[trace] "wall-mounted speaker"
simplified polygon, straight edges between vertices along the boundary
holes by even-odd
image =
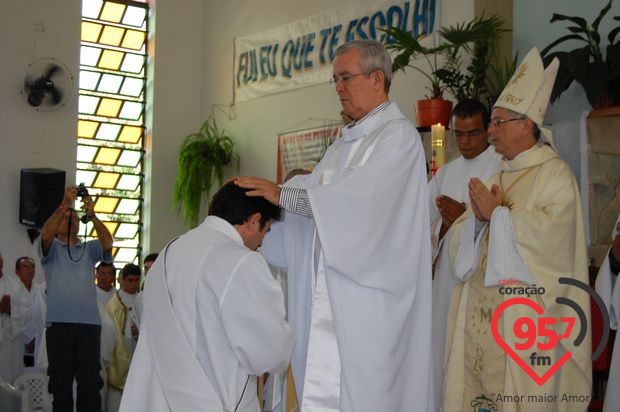
[[[54,212],[61,202],[64,196],[65,186],[65,171],[51,168],[30,168],[28,169],[21,169],[20,190],[19,223],[30,227],[41,228],[45,222]]]

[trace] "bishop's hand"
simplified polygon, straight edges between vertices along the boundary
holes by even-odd
[[[476,218],[481,221],[489,221],[495,208],[501,205],[502,203],[503,194],[498,185],[493,185],[490,191],[479,178],[472,178],[468,184],[469,194],[474,212],[476,214]]]

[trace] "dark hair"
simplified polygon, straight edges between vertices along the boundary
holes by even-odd
[[[208,214],[222,218],[232,225],[240,225],[247,221],[251,215],[259,212],[261,216],[260,223],[261,230],[269,220],[278,220],[280,216],[280,210],[279,206],[274,205],[262,197],[258,196],[254,197],[246,196],[247,189],[242,188],[236,185],[231,181],[223,186],[214,196],[210,205]]]
[[[452,112],[452,117],[465,118],[470,118],[480,114],[482,118],[483,124],[485,130],[487,129],[490,121],[490,115],[485,105],[477,100],[473,99],[464,99],[459,102],[454,108]]]
[[[532,122],[533,125],[532,129],[532,133],[536,140],[539,141],[540,139],[541,134],[541,130],[539,126],[533,121]]]
[[[20,264],[22,260],[26,260],[30,261],[33,265],[34,267],[35,263],[34,260],[30,257],[26,256],[22,256],[17,259],[15,263],[15,268],[17,271],[20,267]]]
[[[101,268],[107,267],[111,267],[113,270],[115,274],[116,272],[116,268],[114,264],[103,261],[102,261],[98,263],[96,267],[96,270],[98,270]]]
[[[152,254],[148,254],[144,259],[144,263],[151,261],[153,261],[153,262],[157,259],[158,255],[158,253],[150,253]]]
[[[134,264],[130,263],[128,263],[122,268],[120,273],[123,279],[124,279],[128,276],[136,276],[140,277],[141,276],[141,272],[140,267]]]

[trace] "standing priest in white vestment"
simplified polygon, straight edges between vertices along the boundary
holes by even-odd
[[[596,279],[596,289],[602,298],[609,312],[611,328],[616,330],[620,329],[620,284],[618,281],[618,275],[620,271],[620,215],[619,215],[613,230],[612,236],[613,242],[608,254],[602,264]],[[603,411],[606,412],[612,412],[620,410],[620,393],[617,389],[620,385],[620,338],[616,337],[612,355],[611,365],[608,379]]]
[[[452,225],[450,241],[450,263],[458,283],[453,290],[446,334],[445,372],[441,406],[445,412],[471,411],[475,403],[495,402],[495,411],[586,411],[591,393],[591,336],[588,331],[580,343],[576,343],[580,325],[576,325],[569,337],[559,340],[568,327],[560,319],[576,317],[574,308],[555,300],[562,297],[571,300],[582,309],[587,321],[590,313],[590,296],[578,287],[559,283],[561,276],[588,284],[587,256],[579,191],[571,170],[551,146],[551,132],[542,126],[558,67],[556,58],[545,71],[539,52],[534,48],[527,55],[494,105],[488,131],[497,153],[503,154],[502,170],[485,183],[474,177],[469,184],[471,208]],[[528,345],[514,333],[524,320],[540,324],[546,318],[551,318]],[[499,305],[518,294],[528,303],[508,306],[497,320],[497,333],[507,346],[503,347],[493,338],[491,320]],[[566,362],[544,382],[536,382],[532,376],[543,377],[552,366],[541,358],[549,359],[552,365],[564,358]],[[537,291],[526,298],[524,288]]]
[[[27,330],[32,316],[32,300],[28,297],[27,292],[17,275],[13,273],[3,273],[3,258],[0,253],[0,382],[12,384],[15,379],[24,372],[24,334]],[[14,411],[14,400],[1,390],[0,397],[0,411]]]
[[[452,114],[452,125],[454,137],[461,156],[440,168],[429,183],[431,231],[433,244],[434,269],[432,323],[433,333],[435,394],[436,400],[440,399],[440,395],[443,378],[443,365],[444,353],[442,349],[445,344],[446,323],[454,281],[449,264],[448,247],[441,247],[445,244],[450,244],[448,231],[454,221],[463,214],[470,202],[468,190],[469,179],[476,177],[484,182],[499,171],[501,157],[489,143],[487,129],[490,117],[487,108],[476,99],[466,99],[459,102],[454,108]]]
[[[260,195],[302,218],[293,220],[296,230],[285,230],[287,241],[267,236],[265,248],[275,248],[270,242],[281,242],[275,247],[283,250],[295,267],[288,267],[289,285],[295,277],[291,306],[298,306],[294,327],[297,339],[292,365],[302,411],[374,412],[379,411],[435,411],[432,402],[431,311],[431,261],[428,198],[424,152],[419,135],[412,124],[388,98],[391,76],[391,59],[381,44],[374,41],[355,41],[339,47],[335,54],[332,83],[337,93],[344,112],[355,120],[343,129],[343,136],[332,145],[310,175],[298,177],[281,188],[274,183],[260,178],[246,177],[235,179],[240,186],[255,189],[248,195]],[[289,224],[287,214],[281,225]]]
[[[245,196],[246,191],[229,182],[213,197],[208,216],[201,225],[169,243],[150,270],[144,291],[144,310],[141,320],[140,336],[123,393],[120,411],[131,412],[186,412],[203,411],[258,412],[256,377],[266,372],[277,372],[287,369],[295,337],[286,323],[282,291],[262,256],[256,252],[273,220],[279,218],[280,210],[262,198]]]

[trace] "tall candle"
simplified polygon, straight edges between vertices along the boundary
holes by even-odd
[[[433,159],[435,163],[435,167],[438,168],[445,164],[445,127],[439,123],[431,126],[431,135],[433,155]]]

